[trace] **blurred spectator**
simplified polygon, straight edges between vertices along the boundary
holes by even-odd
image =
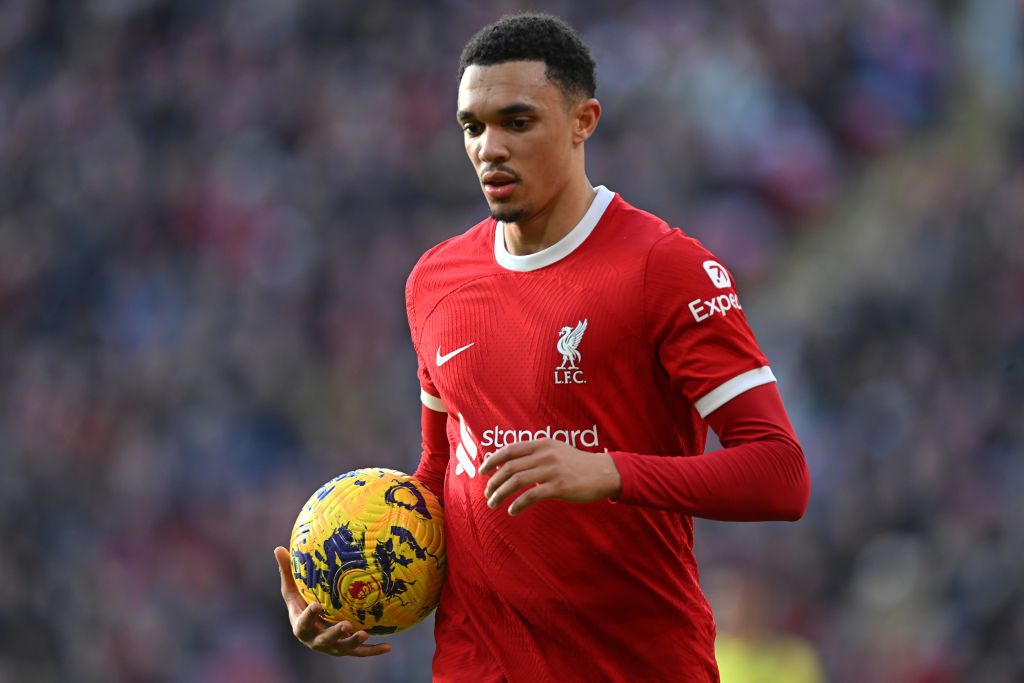
[[[708,589],[709,597],[716,605],[716,621],[718,628],[716,651],[722,683],[774,683],[780,681],[791,683],[821,683],[825,680],[820,662],[812,645],[796,634],[787,633],[780,597],[776,589],[754,571],[730,573],[721,570],[715,576]]]

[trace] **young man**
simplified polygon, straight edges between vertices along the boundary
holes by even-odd
[[[416,475],[445,500],[448,573],[435,623],[434,681],[519,682],[568,681],[715,681],[714,622],[700,589],[693,549],[693,516],[724,520],[798,520],[810,495],[806,465],[767,364],[744,317],[731,275],[702,245],[603,187],[593,188],[584,171],[584,145],[601,118],[590,52],[568,25],[547,15],[515,15],[482,29],[466,46],[460,64],[457,118],[492,217],[425,253],[408,279],[407,310],[421,378],[423,453]],[[286,550],[277,549],[285,598],[297,638],[312,648],[333,654],[374,655],[390,650],[387,644],[370,645],[346,623],[330,627],[293,592]],[[703,455],[709,424],[725,449]]]

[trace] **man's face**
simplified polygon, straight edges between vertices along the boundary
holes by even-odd
[[[568,183],[572,175],[574,116],[575,108],[568,106],[564,94],[558,86],[547,79],[543,61],[513,61],[490,66],[473,65],[466,69],[460,82],[458,98],[458,122],[463,129],[466,151],[476,171],[492,214],[496,219],[511,223],[519,223],[541,212]]]

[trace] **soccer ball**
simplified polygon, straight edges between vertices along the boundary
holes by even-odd
[[[386,468],[365,468],[339,475],[319,488],[304,505],[294,525],[290,543],[292,570],[298,589],[307,602],[318,601],[323,607],[323,617],[330,622],[350,621],[354,627],[375,635],[399,632],[419,623],[436,607],[446,570],[443,531],[443,510],[437,498],[412,476]]]

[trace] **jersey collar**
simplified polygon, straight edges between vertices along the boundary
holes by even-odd
[[[614,197],[614,193],[602,185],[597,187],[595,196],[588,210],[576,226],[556,243],[538,252],[526,255],[515,255],[508,252],[504,241],[503,222],[497,222],[495,232],[495,260],[501,266],[511,271],[524,272],[536,270],[554,264],[572,253],[584,242],[594,229]]]

